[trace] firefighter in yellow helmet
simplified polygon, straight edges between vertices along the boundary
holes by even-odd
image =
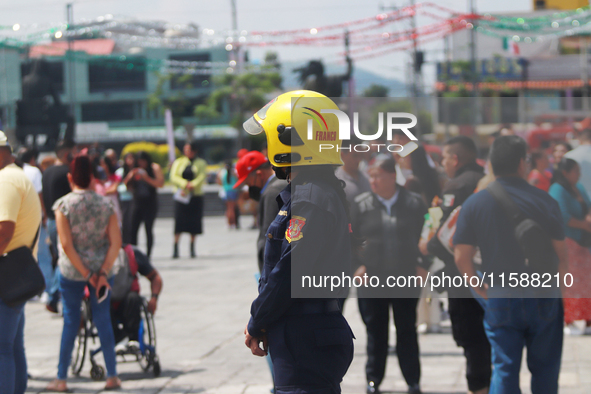
[[[339,109],[332,100],[316,92],[301,90],[283,94],[274,99],[243,124],[249,134],[266,133],[268,156],[278,178],[287,179],[289,183],[276,199],[281,209],[267,231],[263,271],[259,284],[259,295],[252,303],[250,320],[245,331],[245,343],[255,355],[262,356],[269,353],[272,359],[276,394],[297,393],[341,393],[340,384],[353,358],[353,335],[340,310],[338,299],[346,296],[348,284],[327,283],[315,288],[311,278],[323,278],[327,275],[349,275],[351,265],[351,239],[348,209],[342,182],[334,176],[334,166],[342,164],[338,149],[340,145],[337,116],[329,111]]]

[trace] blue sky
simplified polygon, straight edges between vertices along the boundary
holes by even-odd
[[[246,30],[279,30],[301,28],[309,28],[354,20],[375,15],[381,12],[381,6],[406,6],[410,1],[364,0],[343,0],[339,1],[317,0],[280,1],[276,0],[236,0],[238,12],[238,28]],[[182,23],[192,22],[201,27],[219,30],[231,29],[230,0],[203,1],[198,0],[80,0],[74,2],[74,20],[97,18],[102,15],[111,14],[143,19],[158,20]],[[0,0],[0,25],[27,24],[37,23],[42,24],[61,22],[65,20],[65,5],[68,1],[44,0]],[[364,68],[389,78],[405,79],[405,71],[410,60],[408,53],[402,52],[395,52],[385,56],[359,62],[356,66]],[[292,61],[314,58],[323,60],[328,63],[342,63],[341,59],[337,54],[342,48],[274,47],[281,59]],[[481,12],[499,13],[503,12],[532,11],[532,0],[476,0],[477,10]],[[425,46],[428,61],[435,61],[442,58],[443,41],[438,41]],[[468,0],[434,0],[437,4],[462,12],[468,9]],[[425,70],[425,81],[428,85],[433,79],[433,67],[427,66]],[[251,58],[263,57],[266,50],[250,49]],[[408,29],[408,22],[401,22],[399,29]],[[428,23],[431,19],[421,17],[419,24]]]

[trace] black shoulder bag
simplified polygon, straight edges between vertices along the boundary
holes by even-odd
[[[526,217],[520,210],[517,205],[499,182],[495,181],[488,185],[487,189],[502,208],[506,216],[514,227],[514,235],[522,250],[525,258],[525,265],[531,270],[540,274],[547,273],[554,274],[558,272],[558,260],[552,244],[552,240],[546,231],[534,220]]]
[[[0,256],[0,298],[7,306],[12,307],[19,305],[36,296],[40,296],[45,289],[45,281],[37,261],[33,256],[32,252],[39,236],[40,229],[38,229],[31,247],[23,246]]]

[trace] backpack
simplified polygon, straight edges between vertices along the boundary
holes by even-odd
[[[134,283],[137,277],[137,263],[132,246],[131,245],[127,245],[121,249],[113,267],[114,273],[114,282],[111,291],[111,299],[115,302],[122,301],[132,289]]]
[[[525,258],[525,266],[529,268],[532,272],[542,274],[546,273],[555,274],[558,272],[558,260],[552,244],[552,240],[548,233],[534,220],[526,217],[519,209],[517,205],[499,182],[495,181],[488,185],[487,189],[502,208],[506,216],[514,227],[514,236],[520,246]]]

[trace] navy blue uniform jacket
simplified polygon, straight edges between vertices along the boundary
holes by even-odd
[[[269,327],[285,316],[294,303],[339,298],[347,294],[347,288],[341,287],[332,291],[330,286],[314,288],[302,287],[302,276],[348,275],[351,271],[351,257],[350,226],[345,209],[336,191],[331,187],[315,180],[305,183],[298,183],[297,178],[277,196],[277,202],[281,207],[277,216],[267,230],[264,265],[259,284],[259,295],[253,302],[251,308],[251,318],[248,325],[248,331],[254,337],[261,337]]]

